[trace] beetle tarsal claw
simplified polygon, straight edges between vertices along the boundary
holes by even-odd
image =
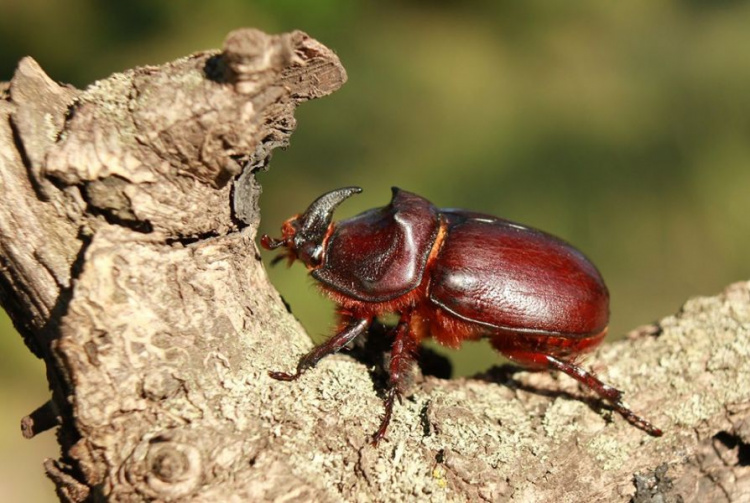
[[[635,413],[630,408],[625,402],[620,400],[613,402],[613,408],[628,422],[652,436],[659,437],[663,435],[663,431],[659,428],[653,425],[651,422]]]
[[[376,447],[378,446],[380,441],[384,439],[385,439],[385,434],[380,434],[380,432],[374,433],[371,438],[369,443],[372,447]]]
[[[298,379],[302,373],[295,373],[293,374],[282,372],[269,371],[268,374],[272,379],[283,381],[292,381]]]

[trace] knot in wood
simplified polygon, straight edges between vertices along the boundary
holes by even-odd
[[[183,474],[189,471],[190,461],[182,452],[177,451],[171,450],[163,450],[153,457],[151,461],[151,472],[160,479],[166,482],[174,482],[180,480]]]
[[[147,484],[150,489],[162,497],[172,498],[185,496],[194,490],[199,485],[202,472],[202,462],[199,450],[191,445],[170,441],[153,444],[150,446],[146,461],[148,472],[146,479]]]

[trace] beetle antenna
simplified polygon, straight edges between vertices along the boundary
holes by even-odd
[[[272,238],[265,233],[260,239],[260,243],[262,247],[268,250],[273,250],[279,248],[285,244],[285,240],[279,240]]]

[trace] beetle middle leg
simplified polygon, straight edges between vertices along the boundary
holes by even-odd
[[[320,360],[326,356],[337,353],[350,342],[366,332],[371,320],[363,318],[350,320],[343,330],[333,336],[323,343],[317,346],[299,360],[295,373],[290,373],[269,371],[269,376],[277,380],[288,381],[296,380],[308,369],[315,367]]]
[[[622,401],[623,393],[619,390],[603,382],[594,374],[574,364],[543,353],[526,351],[504,347],[495,340],[493,345],[511,360],[528,367],[539,369],[549,369],[561,371],[595,392],[601,397],[611,403],[615,411],[622,415],[628,422],[651,435],[659,437],[663,434],[662,430],[655,426],[651,422],[635,413]]]
[[[372,438],[372,444],[376,446],[385,436],[388,427],[392,416],[393,408],[396,397],[400,400],[403,393],[406,380],[416,359],[416,353],[418,349],[418,343],[410,332],[410,315],[402,315],[396,330],[394,341],[392,345],[390,358],[388,388],[384,399],[385,411],[384,416],[378,429]]]

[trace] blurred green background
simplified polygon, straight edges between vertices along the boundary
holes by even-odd
[[[541,228],[574,243],[598,265],[612,292],[612,337],[673,312],[690,296],[716,293],[726,284],[750,277],[750,80],[750,2],[737,0],[634,0],[627,2],[392,1],[318,0],[314,2],[225,0],[200,1],[132,0],[128,2],[25,0],[0,0],[0,80],[9,80],[20,57],[32,54],[54,79],[82,87],[113,72],[139,65],[162,63],[197,50],[220,47],[228,30],[248,25],[274,33],[300,28],[338,52],[348,72],[350,81],[335,95],[302,105],[297,114],[299,125],[289,150],[276,152],[270,172],[260,175],[264,187],[262,232],[276,234],[281,221],[306,207],[319,193],[353,183],[365,188],[364,194],[347,202],[338,213],[341,218],[388,202],[391,184],[414,191],[442,206],[473,208]],[[19,434],[19,419],[48,398],[43,366],[32,357],[5,318],[0,323],[0,391],[5,409],[0,416],[0,501],[54,501],[51,484],[42,475],[41,458],[57,455],[53,433],[25,442]],[[331,324],[331,306],[320,298],[300,266],[272,270],[272,279],[314,338],[327,335]],[[487,367],[498,360],[480,344],[456,355],[456,373],[464,375]]]

